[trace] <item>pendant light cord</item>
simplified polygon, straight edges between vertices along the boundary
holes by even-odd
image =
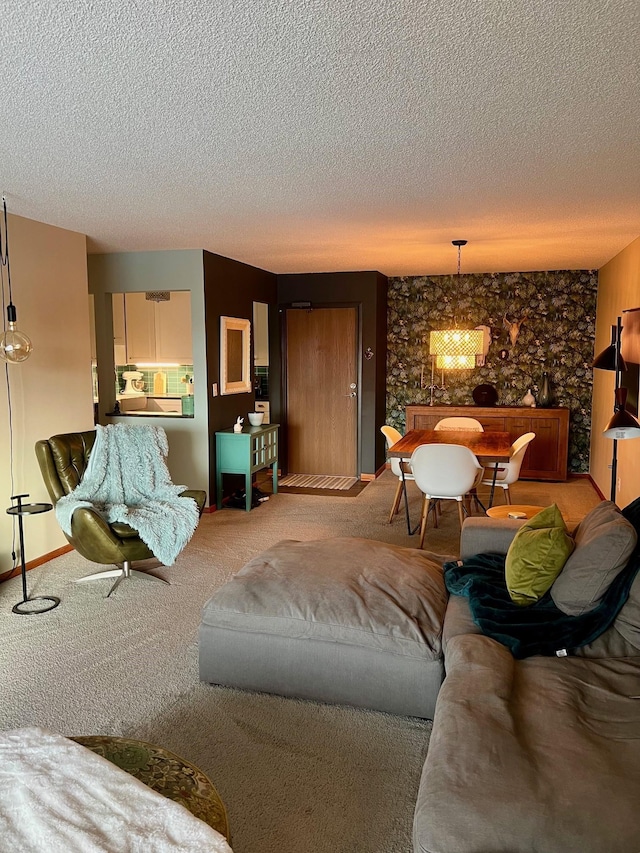
[[[6,331],[7,315],[7,308],[5,290],[5,277],[9,298],[9,305],[12,305],[12,298],[8,242],[7,212],[6,199],[3,194],[3,210],[4,240],[2,230],[0,228],[0,289],[2,293],[2,304],[3,326]],[[5,361],[4,366],[7,402],[8,429],[9,435],[9,470],[11,494],[15,494],[14,461],[14,444],[11,387],[9,369],[9,364]],[[15,515],[12,519],[12,543],[11,554],[13,562],[12,572],[17,568],[16,541],[16,520]]]
[[[9,243],[8,238],[8,220],[7,211],[6,198],[3,194],[3,213],[4,235],[4,243],[3,245],[2,233],[0,230],[0,263],[4,269],[6,267],[9,300],[9,304],[12,305],[12,292],[10,268]],[[3,289],[3,304],[4,302],[4,287]]]

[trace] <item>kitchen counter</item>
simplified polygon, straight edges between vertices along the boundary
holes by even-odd
[[[193,418],[193,397],[189,395],[170,394],[154,395],[136,394],[138,395],[117,395],[116,403],[120,411],[106,413],[110,416],[135,417],[158,417],[181,418]],[[183,397],[188,397],[191,402],[191,412],[182,410],[187,407],[182,404]]]
[[[157,417],[180,418],[189,418],[193,419],[194,415],[184,415],[180,412],[171,412],[140,410],[133,410],[135,411],[123,412],[118,414],[113,412],[107,413],[107,416],[126,417]]]

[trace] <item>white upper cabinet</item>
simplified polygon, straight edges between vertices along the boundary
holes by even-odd
[[[191,309],[191,293],[187,291],[173,291],[169,302],[152,303],[156,306],[155,317],[155,336],[157,356],[158,360],[177,362],[181,364],[193,364]]]
[[[116,365],[127,364],[125,329],[125,315],[124,294],[115,292],[112,296],[113,326],[114,348],[114,362]]]
[[[185,364],[192,364],[191,295],[189,291],[171,291],[170,300],[158,302],[146,299],[146,293],[125,293],[125,314],[127,363],[150,362],[171,362]]]
[[[253,302],[253,309],[254,331],[254,366],[268,366],[269,362],[268,329],[268,314],[269,308],[268,304],[257,302]]]

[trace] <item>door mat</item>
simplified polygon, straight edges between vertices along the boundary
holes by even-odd
[[[288,487],[318,489],[347,490],[354,486],[359,480],[355,477],[345,477],[325,475],[289,474],[279,480],[279,486]]]

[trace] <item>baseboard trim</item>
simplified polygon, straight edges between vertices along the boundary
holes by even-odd
[[[588,478],[594,490],[603,501],[610,500],[603,493],[598,486],[590,474],[577,474],[572,476]]]
[[[57,557],[74,550],[70,544],[67,545],[27,562],[25,566],[26,570],[28,571],[41,565]],[[0,575],[0,582],[3,582],[21,574],[21,567],[19,566],[14,569]]]

